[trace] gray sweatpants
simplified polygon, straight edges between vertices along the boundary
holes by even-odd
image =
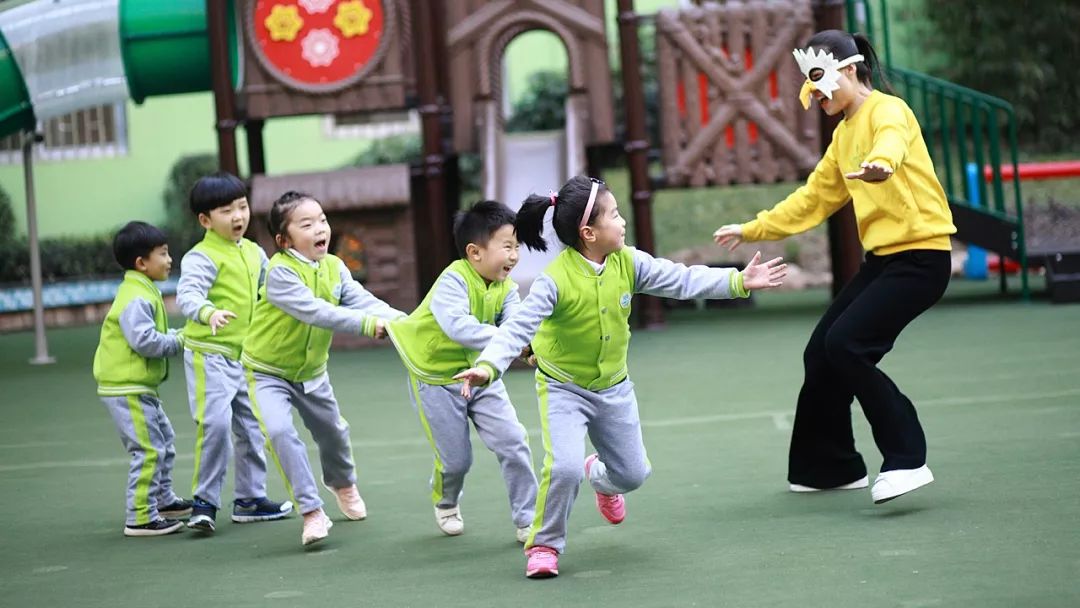
[[[247,382],[242,364],[220,355],[197,352],[185,349],[184,358],[189,406],[197,429],[196,436],[194,472],[192,484],[193,495],[219,508],[227,467],[235,449],[234,492],[236,499],[254,499],[266,496],[266,461],[263,448],[265,442],[249,400]]]
[[[474,391],[472,398],[468,400],[460,395],[461,383],[443,386],[426,384],[409,374],[409,394],[434,453],[434,469],[431,480],[433,502],[439,509],[457,506],[462,493],[465,476],[472,464],[472,448],[468,423],[471,419],[482,441],[496,455],[508,490],[512,520],[516,527],[526,527],[532,524],[537,490],[537,481],[533,470],[527,432],[519,421],[502,381],[498,380],[489,386]]]
[[[534,523],[526,548],[538,545],[550,547],[561,553],[565,550],[567,522],[581,481],[584,477],[585,439],[588,435],[599,457],[591,468],[588,480],[593,490],[606,494],[624,494],[640,487],[652,471],[643,443],[634,385],[629,379],[602,391],[590,391],[572,383],[559,382],[537,370],[536,383],[545,452]]]
[[[158,508],[168,505],[179,499],[173,490],[171,477],[175,453],[173,428],[162,407],[161,401],[153,394],[101,397],[119,433],[123,446],[131,456],[126,495],[126,525],[144,525],[159,518]]]
[[[355,468],[352,453],[348,422],[342,417],[327,374],[306,383],[293,383],[278,377],[246,369],[252,408],[272,449],[270,450],[282,474],[293,502],[297,504],[302,515],[323,507],[304,444],[293,423],[292,409],[295,408],[318,446],[324,484],[332,488],[346,488],[356,483]]]

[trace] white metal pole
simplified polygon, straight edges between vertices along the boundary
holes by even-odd
[[[25,133],[22,150],[27,210],[28,235],[30,252],[30,268],[34,306],[33,310],[35,330],[35,356],[30,360],[31,364],[38,365],[55,363],[55,359],[49,356],[45,332],[44,314],[42,294],[42,273],[37,226],[35,192],[33,180],[32,158],[33,144],[40,136],[36,133]]]

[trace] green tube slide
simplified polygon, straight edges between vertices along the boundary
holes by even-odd
[[[28,93],[15,60],[1,32],[0,35],[0,136],[4,136],[10,133],[33,128],[35,121]]]
[[[211,90],[211,80],[209,40],[207,30],[206,0],[119,0],[119,28],[121,56],[130,97],[137,104],[149,97]],[[15,58],[0,31],[0,136],[33,127],[36,119],[28,90]],[[238,54],[239,46],[232,2],[229,2],[229,48],[234,87],[239,81]]]

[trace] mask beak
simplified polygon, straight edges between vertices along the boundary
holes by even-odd
[[[799,95],[800,101],[805,110],[809,110],[810,106],[811,93],[817,89],[809,79],[807,79],[802,86]]]

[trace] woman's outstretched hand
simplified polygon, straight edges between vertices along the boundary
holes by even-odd
[[[716,244],[727,248],[732,251],[742,243],[742,227],[738,224],[730,224],[721,227],[715,231],[713,237]]]
[[[845,174],[845,177],[849,179],[858,179],[870,183],[875,183],[884,181],[890,177],[894,173],[893,169],[880,164],[863,162],[859,171]]]
[[[474,367],[466,370],[454,376],[454,380],[463,380],[461,391],[461,395],[467,399],[471,398],[471,385],[481,386],[490,382],[490,375],[488,370],[481,367]]]
[[[743,285],[746,290],[773,288],[781,286],[787,272],[787,267],[781,256],[764,263],[760,263],[761,253],[758,251],[742,272],[743,278]]]

